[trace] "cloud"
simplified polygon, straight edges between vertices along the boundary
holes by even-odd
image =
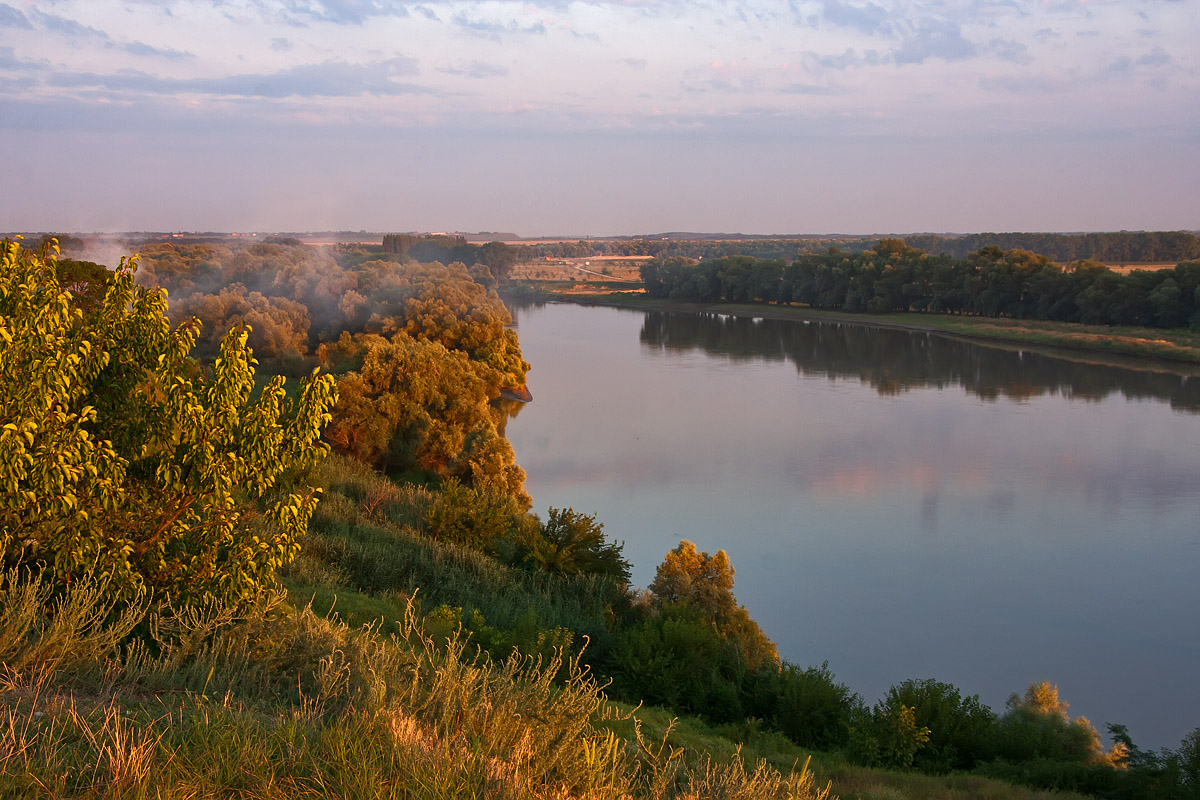
[[[136,56],[156,57],[174,61],[194,59],[195,55],[189,52],[176,50],[172,48],[159,48],[138,41],[117,45],[109,44],[109,48],[114,47]]]
[[[108,41],[112,38],[106,33],[90,26],[86,26],[74,20],[59,16],[42,12],[35,9],[32,13],[34,20],[48,31],[70,37],[93,38]]]
[[[940,58],[947,61],[960,60],[976,55],[976,46],[964,38],[958,25],[948,20],[923,20],[919,24],[915,32],[905,37],[899,48],[893,51],[893,57],[898,64],[920,64],[930,58]]]
[[[888,28],[888,11],[881,6],[869,2],[860,6],[835,0],[822,0],[822,19],[834,25],[853,28],[865,33],[886,33]]]
[[[414,6],[413,10],[419,13],[423,16],[433,21],[440,22],[441,20],[437,13],[430,7],[424,5]]]
[[[1155,47],[1154,49],[1135,59],[1128,57],[1122,57],[1114,60],[1109,67],[1109,72],[1121,74],[1129,74],[1139,67],[1147,67],[1151,68],[1174,65],[1174,60],[1162,47]]]
[[[277,37],[271,39],[271,48],[273,51],[282,53],[291,51],[293,47],[291,40],[285,37]]]
[[[1134,66],[1162,66],[1171,65],[1175,62],[1170,55],[1161,47],[1155,47],[1154,49],[1140,57],[1134,61]]]
[[[812,84],[793,83],[780,89],[781,93],[790,94],[816,96],[822,96],[834,94],[834,91],[830,87]]]
[[[297,17],[305,17],[322,22],[330,22],[341,25],[349,24],[360,25],[370,18],[383,16],[406,17],[410,15],[405,3],[386,0],[288,0],[284,5],[286,11]]]
[[[801,60],[807,70],[814,71],[832,70],[843,71],[860,66],[864,63],[864,59],[855,50],[849,48],[839,55],[824,55],[810,51],[802,53]]]
[[[747,65],[744,61],[734,60],[727,61],[718,59],[703,65],[685,70],[681,87],[687,92],[700,93],[712,91],[723,92],[740,92],[762,88],[762,77],[758,72]]]
[[[509,69],[503,65],[476,61],[451,66],[441,67],[439,71],[447,74],[477,79],[505,76],[509,74]]]
[[[1047,27],[1045,28],[1041,28],[1034,32],[1033,37],[1038,40],[1043,42],[1055,38],[1061,38],[1061,34],[1060,34],[1051,28]]]
[[[459,12],[452,17],[453,23],[464,31],[500,41],[502,35],[509,34],[522,34],[543,35],[548,32],[541,19],[527,25],[522,25],[514,19],[506,23],[497,21],[469,17],[466,12]]]
[[[24,13],[20,10],[6,4],[0,3],[0,28],[6,27],[11,28],[32,29],[32,25]]]
[[[51,68],[49,62],[45,60],[31,61],[17,58],[14,49],[10,46],[0,46],[0,69],[15,71],[39,71]]]
[[[1032,60],[1029,54],[1027,45],[1013,40],[1005,40],[996,38],[989,41],[986,49],[1002,60],[1016,63],[1029,64]]]
[[[1049,75],[1014,76],[988,75],[979,79],[979,86],[986,91],[1004,92],[1023,97],[1061,93],[1070,91],[1077,85],[1073,82]]]
[[[398,56],[391,59],[363,64],[354,64],[338,60],[299,66],[268,74],[240,74],[207,78],[180,79],[164,78],[134,70],[123,70],[114,74],[68,73],[53,76],[48,83],[54,86],[73,88],[93,87],[110,90],[160,94],[195,93],[223,96],[255,98],[316,97],[353,97],[365,95],[386,96],[427,92],[425,88],[410,83],[396,82],[394,78],[418,73],[416,59]]]
[[[647,66],[647,60],[643,58],[628,58],[622,59],[622,63],[635,71],[644,71]]]

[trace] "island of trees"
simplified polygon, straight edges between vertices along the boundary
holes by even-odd
[[[630,565],[595,517],[567,508],[536,514],[503,429],[506,397],[523,396],[528,365],[494,286],[512,265],[509,249],[393,237],[378,252],[358,246],[318,248],[294,242],[152,244],[114,269],[6,240],[0,286],[0,533],[5,561],[0,593],[0,795],[61,797],[210,796],[230,792],[277,797],[827,797],[810,768],[791,770],[798,753],[815,751],[831,773],[852,764],[941,775],[959,773],[1100,796],[1186,798],[1200,790],[1200,729],[1173,750],[1142,752],[1124,727],[1111,724],[1109,749],[1089,720],[1071,716],[1052,683],[1033,684],[998,713],[948,683],[907,679],[872,705],[839,682],[828,666],[788,664],[734,596],[734,565],[685,541],[667,555],[645,591],[630,587]],[[961,266],[889,241],[855,257],[833,252],[814,258],[812,271],[753,258],[647,266],[647,292],[778,301],[825,277],[849,273],[840,301],[871,306],[903,271],[896,302],[928,296],[944,274],[1055,274],[1048,262],[1009,252],[975,254]],[[654,708],[747,744],[732,756],[683,747],[674,722],[653,729]],[[1181,296],[1196,291],[1190,268],[1172,276]],[[1009,285],[997,281],[995,303],[1008,310]]]

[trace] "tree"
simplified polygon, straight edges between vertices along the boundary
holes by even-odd
[[[928,743],[915,753],[914,766],[926,772],[947,772],[957,769],[967,770],[992,757],[997,721],[994,713],[975,696],[961,697],[959,690],[951,684],[930,680],[908,680],[889,689],[887,700],[894,705],[898,704],[912,709],[916,726],[929,729]]]
[[[596,521],[595,516],[577,513],[570,508],[562,509],[550,508],[545,522],[525,533],[520,544],[525,562],[540,569],[561,574],[584,574],[605,576],[626,584],[630,581],[631,564],[622,557],[621,545],[606,540],[602,523]]]
[[[183,604],[213,597],[247,601],[298,551],[297,541],[317,503],[318,488],[288,489],[287,477],[314,465],[328,451],[319,438],[335,396],[332,378],[312,373],[295,402],[288,400],[282,377],[273,379],[254,397],[254,363],[244,328],[229,332],[210,371],[188,357],[200,327],[193,319],[171,329],[165,292],[134,286],[135,256],[109,276],[102,303],[83,309],[71,292],[62,290],[55,273],[56,249],[35,255],[6,240],[0,277],[0,538],[6,566],[48,572],[60,586],[89,573],[108,579],[110,591],[126,597],[145,589]]]
[[[831,750],[846,744],[849,734],[849,725],[853,711],[861,701],[846,685],[838,683],[825,661],[821,666],[804,669],[786,662],[780,670],[775,704],[771,718],[776,727],[796,743],[804,747]]]
[[[343,338],[333,347],[321,346],[322,359],[359,362],[358,370],[344,374],[339,381],[339,401],[327,436],[342,451],[384,469],[420,469],[441,478],[456,477],[469,481],[474,487],[513,497],[527,510],[531,502],[523,490],[524,475],[508,442],[500,436],[489,398],[497,391],[495,371],[468,358],[467,354],[430,339],[416,339],[401,331],[389,338],[373,335]]]
[[[712,555],[698,550],[690,541],[682,540],[678,546],[666,555],[649,587],[659,607],[680,607],[694,612],[714,628],[722,638],[732,644],[739,654],[740,661],[751,670],[778,664],[778,654],[774,643],[769,640],[743,606],[738,604],[733,594],[734,569],[723,549]]]
[[[674,603],[693,608],[714,620],[728,614],[737,605],[732,592],[734,582],[734,570],[724,549],[711,556],[706,552],[698,551],[693,543],[683,539],[678,546],[667,554],[656,572],[655,578],[648,588],[662,603]]]
[[[1039,758],[1083,764],[1099,763],[1104,759],[1098,732],[1085,717],[1070,718],[1068,704],[1059,698],[1057,686],[1044,681],[1030,684],[1023,697],[1012,694],[1006,704],[1006,712],[1000,719],[998,742],[998,754],[1009,761],[1018,762]]]

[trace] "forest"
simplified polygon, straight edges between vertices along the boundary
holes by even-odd
[[[1173,269],[1137,270],[1122,275],[1091,259],[1060,266],[1047,256],[1025,250],[1004,250],[993,244],[960,258],[929,254],[898,239],[883,239],[869,250],[854,255],[833,248],[821,255],[804,255],[788,264],[782,260],[735,256],[699,261],[678,258],[654,259],[641,267],[646,292],[649,297],[709,303],[732,302],[798,303],[820,308],[870,313],[919,312],[1161,328],[1200,327],[1200,261],[1181,261]]]
[[[1004,250],[1028,250],[1061,264],[1085,260],[1109,264],[1153,264],[1176,263],[1200,258],[1200,235],[1186,231],[1154,232],[1153,231],[1068,234],[1060,233],[985,233],[962,235],[913,234],[902,237],[907,245],[935,255],[945,255],[960,259],[994,245]],[[887,236],[816,235],[803,237],[681,234],[663,234],[649,236],[524,244],[513,246],[522,261],[548,257],[565,258],[605,255],[703,259],[740,256],[791,261],[801,256],[822,254],[832,247],[855,254],[876,248]]]
[[[905,680],[872,705],[836,679],[828,664],[805,666],[786,662],[734,594],[734,568],[723,550],[708,554],[685,540],[665,556],[648,588],[630,587],[630,565],[596,517],[559,507],[537,515],[503,428],[507,404],[526,397],[527,364],[496,286],[512,263],[510,251],[449,241],[397,239],[377,251],[357,245],[314,247],[294,242],[151,244],[113,267],[61,256],[54,240],[32,249],[6,240],[0,289],[0,533],[4,556],[0,601],[0,686],[6,697],[0,725],[0,794],[76,797],[144,796],[158,779],[180,798],[236,789],[266,796],[725,797],[826,797],[808,770],[693,754],[651,740],[631,707],[657,707],[703,721],[741,742],[771,741],[848,764],[940,775],[958,773],[1105,797],[1189,798],[1200,792],[1200,728],[1173,750],[1142,751],[1121,725],[1109,725],[1110,748],[1088,719],[1072,716],[1052,683],[1034,683],[997,711],[937,680]],[[646,289],[657,297],[803,302],[824,275],[838,278],[820,297],[874,311],[885,301],[979,314],[958,285],[974,275],[996,314],[1041,307],[1018,287],[1039,274],[1049,286],[1083,273],[1094,280],[1049,306],[1062,313],[1103,278],[1090,267],[1065,272],[1033,254],[985,250],[957,264],[889,240],[860,256],[831,253],[791,265],[744,256],[692,264],[672,259],[646,266]],[[1194,316],[1200,263],[1166,271],[1179,297],[1144,301],[1150,313],[1185,322]]]

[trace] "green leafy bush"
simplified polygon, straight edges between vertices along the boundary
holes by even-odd
[[[858,701],[856,696],[846,685],[838,683],[825,661],[821,666],[802,669],[795,665],[785,663],[779,673],[775,688],[776,700],[771,715],[771,722],[793,741],[802,746],[823,750],[831,750],[844,746],[848,741],[851,715]]]
[[[561,574],[595,575],[610,578],[624,584],[629,583],[631,564],[623,557],[621,545],[607,540],[603,532],[603,524],[598,522],[594,516],[574,512],[571,508],[562,509],[550,508],[546,522],[524,528],[518,535],[516,556],[524,563],[541,570]]]
[[[297,552],[296,540],[316,506],[318,490],[307,486],[284,494],[289,478],[318,462],[328,450],[318,439],[336,395],[331,377],[312,374],[295,402],[287,398],[282,377],[271,380],[254,399],[255,365],[244,328],[230,331],[210,369],[188,357],[199,327],[193,320],[171,329],[165,293],[134,285],[135,257],[107,277],[104,301],[83,307],[58,283],[54,251],[36,255],[6,240],[0,277],[0,538],[5,566],[48,571],[60,586],[92,573],[116,596],[132,597],[146,590],[185,604],[215,597],[251,600]]]
[[[994,756],[997,722],[995,714],[975,696],[963,698],[953,685],[932,680],[918,680],[910,679],[892,687],[887,694],[887,700],[913,709],[916,726],[929,729],[929,740],[915,755],[913,765],[924,772],[942,773],[954,770],[968,770],[978,763],[990,760]]]

